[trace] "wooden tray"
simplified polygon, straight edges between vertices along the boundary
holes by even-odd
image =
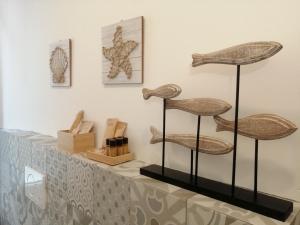
[[[102,154],[104,153],[100,150],[90,150],[86,152],[87,159],[88,158],[92,160],[107,164],[112,166],[116,165],[130,161],[134,159],[134,154],[132,153],[130,153],[118,156],[113,157]]]

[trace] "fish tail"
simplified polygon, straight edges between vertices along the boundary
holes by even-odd
[[[143,96],[145,100],[149,99],[151,96],[151,90],[146,88],[143,88],[142,90]]]
[[[214,116],[214,119],[217,125],[216,130],[216,132],[225,131],[226,131],[226,128],[225,123],[226,125],[226,120],[222,118],[219,116]]]
[[[192,65],[194,67],[199,66],[207,63],[204,61],[204,55],[202,54],[193,54],[192,56],[193,60]]]
[[[150,128],[151,135],[152,133],[152,139],[151,137],[150,143],[153,144],[158,143],[161,138],[162,138],[162,133],[156,128],[152,126]]]

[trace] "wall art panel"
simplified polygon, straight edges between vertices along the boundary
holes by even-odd
[[[49,61],[50,73],[51,74],[50,79],[50,83],[52,87],[70,87],[71,85],[71,53],[71,40],[69,39],[65,39],[67,40],[63,40],[50,44],[50,57]]]
[[[131,19],[127,20],[123,20],[120,22],[112,25],[106,26],[102,28],[102,66],[103,84],[136,84],[143,83],[143,17],[138,17]]]

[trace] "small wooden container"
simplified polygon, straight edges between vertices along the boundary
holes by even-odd
[[[57,143],[58,147],[70,152],[71,153],[77,153],[86,151],[90,149],[94,149],[95,147],[95,134],[93,131],[89,133],[81,134],[73,134],[68,130],[62,130],[57,133],[58,139]]]
[[[90,150],[86,152],[86,157],[92,160],[107,164],[112,166],[116,165],[130,161],[134,159],[134,155],[133,153],[129,153],[118,156],[113,157],[105,155],[104,152],[104,151],[97,150],[93,149],[95,150]]]

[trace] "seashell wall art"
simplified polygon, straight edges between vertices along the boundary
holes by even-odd
[[[67,40],[62,40],[51,44],[50,47],[50,56],[49,65],[51,74],[50,81],[52,87],[70,87],[71,85],[71,40],[69,39],[65,39]]]
[[[138,84],[143,83],[143,17],[138,17],[127,20],[123,20],[120,22],[112,25],[106,26],[102,28],[102,67],[103,84]]]

